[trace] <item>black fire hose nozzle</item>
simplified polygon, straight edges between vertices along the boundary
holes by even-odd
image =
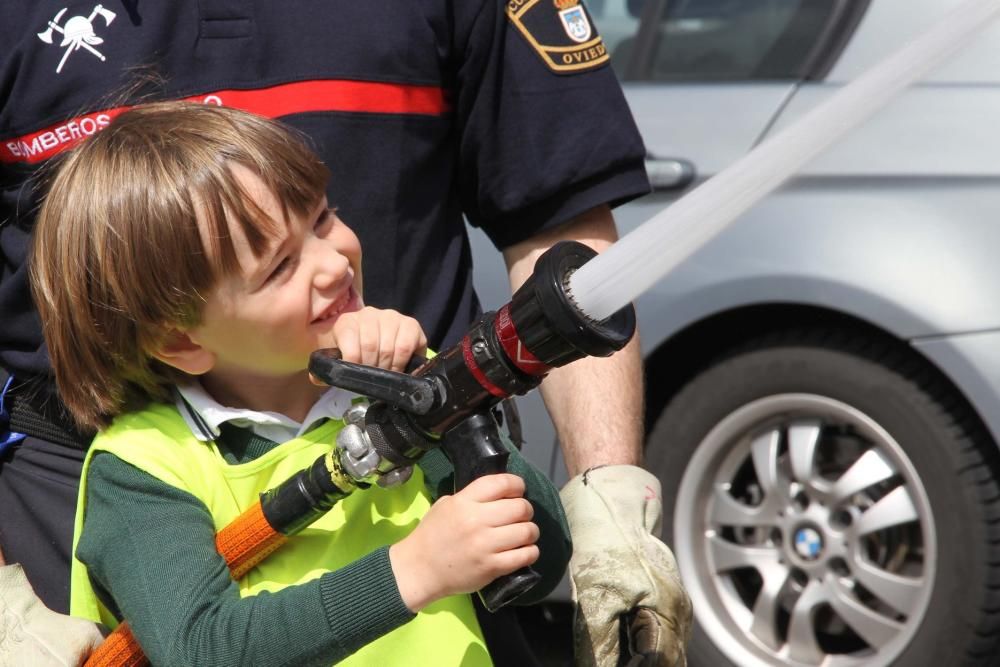
[[[456,469],[456,491],[479,476],[505,472],[508,454],[489,409],[505,398],[525,393],[538,385],[549,371],[587,356],[606,357],[625,346],[635,333],[635,312],[630,304],[602,321],[593,320],[576,305],[570,289],[570,276],[598,253],[579,242],[559,242],[539,257],[532,274],[501,310],[485,314],[461,340],[412,372],[412,376],[344,363],[333,351],[318,351],[311,356],[309,371],[330,384],[370,396],[403,412],[403,419],[385,427],[385,434],[400,433],[400,438],[374,438],[379,454],[390,461],[434,446],[439,442]],[[535,571],[525,567],[486,586],[480,593],[485,607],[492,612],[522,595],[541,578]]]

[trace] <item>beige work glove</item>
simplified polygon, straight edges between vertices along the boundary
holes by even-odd
[[[569,481],[561,492],[574,546],[569,572],[576,606],[574,624],[574,648],[577,665],[585,667],[615,667],[620,664],[649,667],[684,667],[686,663],[686,645],[690,637],[692,620],[691,602],[681,583],[673,554],[660,539],[662,511],[661,488],[657,478],[641,468],[624,465],[595,467]]]
[[[0,667],[77,667],[104,639],[95,623],[50,611],[35,594],[20,564],[0,566]]]

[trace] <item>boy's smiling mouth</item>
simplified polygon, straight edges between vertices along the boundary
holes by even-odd
[[[325,322],[334,320],[343,312],[354,306],[357,300],[355,291],[353,285],[349,285],[347,289],[342,292],[341,295],[328,306],[313,320],[311,324],[321,324]]]

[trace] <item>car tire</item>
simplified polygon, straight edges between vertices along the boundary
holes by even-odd
[[[830,329],[804,329],[763,336],[725,354],[682,387],[657,418],[647,445],[647,464],[663,483],[665,539],[674,547],[685,585],[692,596],[697,623],[688,654],[691,667],[827,664],[846,665],[921,665],[997,664],[1000,606],[1000,496],[996,447],[957,391],[922,358],[898,340]]]

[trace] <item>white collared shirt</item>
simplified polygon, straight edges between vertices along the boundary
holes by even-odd
[[[280,444],[306,432],[318,421],[328,418],[340,419],[358,395],[340,388],[332,387],[323,393],[308,413],[304,421],[300,423],[280,413],[228,407],[224,406],[210,396],[200,383],[196,382],[176,386],[177,391],[176,406],[193,434],[201,441],[212,441],[220,435],[219,426],[227,421],[241,427],[250,427],[255,434]]]

